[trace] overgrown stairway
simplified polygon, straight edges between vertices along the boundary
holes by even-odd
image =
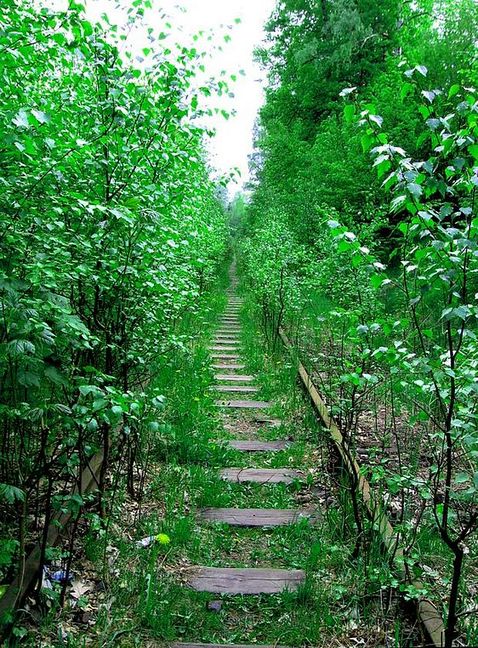
[[[227,398],[215,401],[221,412],[225,423],[234,424],[234,419],[230,414],[239,411],[246,411],[254,420],[272,428],[279,428],[281,421],[270,416],[268,410],[274,405],[268,401],[253,399],[260,391],[253,376],[244,373],[245,365],[242,359],[240,335],[241,331],[240,316],[242,301],[236,294],[236,281],[233,276],[227,307],[210,348],[212,366],[216,371],[214,388]],[[196,591],[227,595],[248,595],[275,594],[285,590],[296,591],[305,581],[305,573],[302,569],[248,568],[233,567],[229,568],[218,568],[204,565],[197,568],[186,584]],[[221,508],[207,507],[198,511],[198,521],[205,524],[218,522],[236,527],[254,527],[263,529],[296,523],[304,518],[315,518],[314,513],[306,509],[250,508]],[[275,483],[290,484],[304,479],[304,475],[299,471],[288,468],[234,467],[221,469],[220,476],[226,481],[239,483],[253,482],[274,488]],[[287,449],[290,442],[286,439],[276,439],[268,441],[252,438],[236,438],[226,441],[227,445],[237,451],[245,453],[273,453]],[[215,648],[215,644],[196,643],[174,643],[175,648]],[[216,644],[222,648],[229,648],[226,644]],[[231,648],[248,648],[237,644]]]

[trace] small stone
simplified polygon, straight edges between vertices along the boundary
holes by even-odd
[[[221,612],[220,611],[222,607],[222,601],[218,600],[214,600],[207,603],[207,609],[215,613]]]

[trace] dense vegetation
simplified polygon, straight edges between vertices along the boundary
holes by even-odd
[[[0,573],[3,583],[22,571],[31,536],[40,538],[42,555],[48,551],[46,530],[57,512],[70,512],[78,525],[84,498],[70,493],[95,453],[101,451],[105,457],[99,481],[98,524],[108,516],[108,500],[103,497],[118,467],[127,466],[129,490],[142,485],[133,477],[146,462],[159,430],[163,396],[155,379],[175,359],[187,353],[184,320],[195,316],[227,249],[225,216],[204,160],[201,128],[193,124],[202,111],[190,83],[201,56],[195,49],[161,47],[165,34],[149,31],[150,47],[143,50],[144,59],[132,58],[125,34],[106,22],[92,24],[86,20],[81,4],[70,2],[68,12],[55,12],[28,1],[6,0],[0,16],[1,241],[0,249],[1,342],[0,349],[0,484],[1,527]],[[129,14],[129,29],[138,28],[145,8],[137,1]],[[215,88],[203,87],[208,96]]]
[[[0,16],[0,585],[1,632],[8,631],[12,643],[84,646],[81,627],[91,630],[90,645],[134,645],[202,636],[203,640],[320,645],[356,631],[376,646],[393,634],[396,647],[414,636],[395,604],[397,591],[407,601],[433,600],[446,622],[446,648],[457,639],[478,644],[476,607],[478,544],[478,276],[478,8],[476,0],[278,0],[256,57],[267,72],[266,100],[258,118],[248,194],[240,194],[225,208],[225,188],[212,180],[204,149],[205,114],[213,96],[228,90],[225,80],[204,82],[204,54],[196,47],[171,45],[163,15],[157,33],[142,20],[152,0],[133,0],[121,29],[104,18],[92,24],[82,3],[71,0],[63,12],[31,0],[4,0]],[[247,370],[260,378],[263,396],[274,402],[285,435],[296,444],[266,461],[268,466],[290,465],[308,470],[307,493],[297,484],[269,490],[222,482],[219,467],[264,465],[217,442],[231,437],[214,401],[209,337],[224,303],[231,238],[235,247],[247,316],[241,336]],[[287,591],[265,606],[257,597],[226,602],[230,617],[211,614],[207,597],[183,588],[183,572],[214,557],[215,564],[261,565],[272,559],[273,564],[305,568],[309,580],[297,597]],[[361,504],[358,473],[345,478],[306,401],[291,387],[298,368],[280,345],[285,330],[317,384],[344,437],[347,452],[360,458],[361,468],[395,529],[386,554],[377,534],[377,518]],[[292,508],[299,500],[325,510],[318,528],[302,523],[257,536],[255,530],[199,529],[193,513],[202,506]],[[26,558],[37,542],[39,567],[36,592],[17,616],[1,605],[9,582],[27,579]],[[139,56],[127,39],[140,34],[146,45]],[[95,571],[87,582],[69,577],[82,569]],[[65,527],[58,547],[50,542],[58,527]],[[88,469],[102,466],[94,485]],[[87,477],[95,492],[82,492]]]
[[[282,0],[267,23],[267,40],[257,55],[269,74],[267,99],[258,123],[251,202],[244,226],[243,264],[257,299],[258,312],[272,342],[284,325],[299,342],[351,447],[359,449],[364,435],[375,433],[378,456],[365,466],[366,475],[392,497],[388,500],[408,573],[423,580],[420,589],[400,582],[411,598],[429,593],[442,602],[447,625],[447,643],[450,647],[459,620],[473,645],[478,632],[472,599],[476,581],[478,508],[477,361],[477,232],[476,195],[478,185],[477,6],[473,0],[398,2]],[[367,520],[356,510],[357,550],[367,552]]]

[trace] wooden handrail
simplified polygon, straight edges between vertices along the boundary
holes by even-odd
[[[0,599],[0,620],[8,619],[8,615],[12,615],[15,610],[23,601],[27,595],[33,588],[38,577],[41,566],[41,553],[42,542],[38,541],[26,559],[22,572],[18,574],[9,586],[5,593]],[[103,460],[103,451],[99,451],[91,458],[81,474],[80,481],[80,487],[75,487],[73,494],[85,495],[95,490],[98,485],[99,477]],[[69,511],[64,513],[59,512],[54,516],[47,529],[46,546],[55,546],[73,517],[73,512]]]

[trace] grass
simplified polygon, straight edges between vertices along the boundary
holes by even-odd
[[[256,643],[325,646],[366,636],[368,645],[379,645],[385,631],[397,647],[406,645],[396,608],[384,606],[380,589],[388,569],[378,546],[357,561],[350,560],[355,535],[349,511],[339,507],[340,498],[328,476],[328,440],[296,384],[296,368],[287,358],[267,354],[252,321],[246,316],[247,304],[242,314],[241,346],[246,366],[244,372],[256,375],[261,392],[253,397],[274,402],[270,415],[283,421],[278,428],[252,421],[252,412],[217,411],[207,349],[214,321],[225,302],[221,288],[206,309],[201,324],[202,336],[195,339],[188,352],[163,370],[157,384],[167,395],[163,429],[154,451],[141,509],[123,494],[116,502],[116,515],[108,537],[90,529],[86,549],[77,559],[87,561],[94,573],[104,573],[103,556],[109,557],[102,593],[89,596],[91,605],[96,607],[88,632],[71,632],[67,643],[58,640],[50,618],[41,632],[51,646],[157,646],[175,640],[226,643]],[[197,565],[224,567],[277,567],[306,570],[306,582],[298,591],[264,596],[221,596],[193,591],[184,586],[187,578]],[[195,514],[199,507],[279,508],[312,507],[321,513],[317,525],[302,520],[293,525],[266,530],[231,527],[218,523],[201,523]],[[306,472],[305,483],[263,485],[225,482],[217,475],[220,467],[290,467]],[[224,447],[225,439],[250,435],[252,430],[259,439],[291,439],[288,449],[272,453],[243,453]],[[163,532],[171,538],[168,546],[155,543],[146,548],[137,548],[136,540]],[[221,611],[213,612],[207,604],[220,597]],[[65,609],[60,622],[67,622],[73,611]]]

